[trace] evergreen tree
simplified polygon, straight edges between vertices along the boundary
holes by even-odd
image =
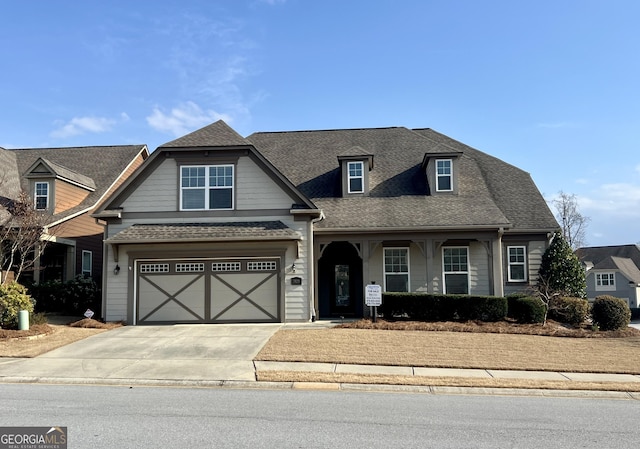
[[[556,231],[549,246],[543,255],[540,268],[538,274],[538,290],[547,302],[553,297],[560,295],[582,298],[586,298],[586,287],[585,272],[580,262],[561,233],[562,232]]]

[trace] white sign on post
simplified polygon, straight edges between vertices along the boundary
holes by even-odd
[[[368,306],[382,306],[382,286],[375,284],[368,284],[365,289],[365,304]]]

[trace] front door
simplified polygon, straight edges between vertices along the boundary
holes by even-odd
[[[350,265],[334,265],[334,289],[331,301],[331,315],[351,315],[355,313],[354,301],[350,279]]]
[[[323,251],[322,256],[318,262],[318,311],[320,317],[327,318],[343,316],[347,317],[362,316],[363,312],[363,284],[362,261],[355,246],[348,242],[341,241],[329,244]]]

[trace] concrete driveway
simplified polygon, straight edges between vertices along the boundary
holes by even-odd
[[[3,377],[41,378],[86,381],[93,379],[120,381],[128,380],[213,381],[233,380],[255,381],[255,369],[252,360],[268,340],[283,325],[279,324],[251,324],[247,325],[174,325],[152,326],[127,326],[104,332],[30,359],[0,359],[0,382]]]

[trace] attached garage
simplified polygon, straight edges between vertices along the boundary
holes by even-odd
[[[134,264],[136,275],[135,323],[140,324],[192,323],[275,322],[281,322],[280,267],[280,259],[276,257],[266,258],[186,259],[170,260],[136,260]]]

